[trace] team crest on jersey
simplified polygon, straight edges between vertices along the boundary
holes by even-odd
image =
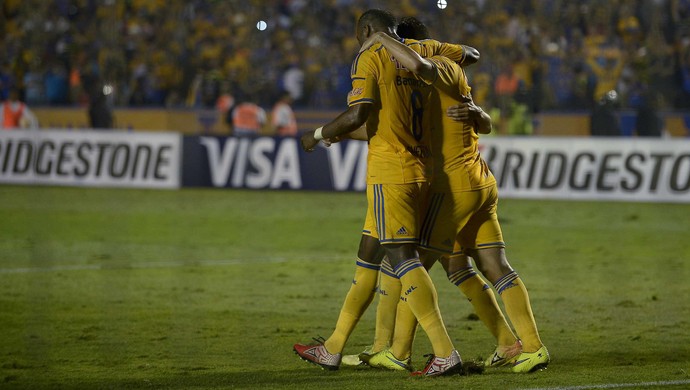
[[[353,89],[349,92],[349,96],[353,97],[361,95],[363,92],[363,88],[358,87]]]

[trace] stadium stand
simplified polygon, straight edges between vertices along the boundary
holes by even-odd
[[[349,87],[349,66],[358,47],[351,30],[358,14],[370,7],[390,8],[400,15],[415,15],[429,25],[436,39],[469,44],[481,50],[483,60],[468,71],[478,103],[490,108],[522,107],[532,114],[552,110],[590,110],[601,96],[612,88],[619,94],[619,109],[635,110],[650,98],[659,110],[686,110],[690,107],[690,0],[611,0],[604,3],[593,0],[573,2],[557,0],[468,0],[449,3],[447,9],[437,9],[435,1],[307,0],[192,1],[172,2],[161,0],[57,0],[35,1],[9,0],[2,2],[0,80],[2,98],[13,85],[19,87],[26,102],[34,106],[86,106],[93,95],[104,91],[113,107],[172,107],[213,108],[220,96],[230,95],[270,107],[279,91],[291,86],[303,76],[304,84],[296,108],[331,109],[342,107]],[[508,104],[496,90],[501,75],[511,69],[518,86],[510,95]],[[258,21],[265,20],[268,27],[262,31],[255,27]]]

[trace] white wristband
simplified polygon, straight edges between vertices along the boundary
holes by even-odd
[[[316,129],[314,135],[314,139],[318,141],[323,139],[322,133],[323,127],[320,127]]]

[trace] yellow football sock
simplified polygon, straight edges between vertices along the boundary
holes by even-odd
[[[324,345],[329,352],[334,354],[341,353],[346,342],[360,318],[373,299],[375,294],[380,265],[368,263],[358,259],[356,263],[355,273],[352,284],[341,309],[336,325],[335,329],[330,337],[325,341]]]
[[[400,281],[393,271],[392,268],[386,257],[382,263],[379,281],[379,299],[377,307],[375,337],[372,352],[377,352],[387,348],[391,345],[396,319],[396,311],[400,297],[401,285]]]
[[[395,327],[392,344],[390,349],[394,356],[401,360],[411,357],[412,347],[418,323],[408,303],[400,301],[397,308]]]
[[[493,291],[479,275],[474,271],[473,267],[467,267],[448,275],[449,280],[458,287],[472,305],[477,315],[496,339],[499,346],[512,346],[517,340],[509,326],[499,306]]]
[[[524,352],[535,352],[543,345],[539,336],[536,324],[531,307],[527,290],[516,272],[512,271],[499,279],[494,285],[497,291],[503,300],[507,315],[515,328],[518,337],[521,339]]]
[[[396,266],[395,270],[402,283],[402,299],[408,303],[412,311],[429,338],[433,348],[434,355],[445,358],[449,356],[454,348],[443,322],[438,305],[438,299],[435,287],[431,279],[418,258],[408,260],[404,261]]]

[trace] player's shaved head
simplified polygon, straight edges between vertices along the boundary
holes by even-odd
[[[369,9],[362,14],[359,18],[358,25],[362,26],[366,25],[370,25],[375,28],[379,31],[385,31],[389,29],[395,30],[396,24],[396,19],[393,14],[388,11],[379,9]]]
[[[357,23],[356,35],[360,45],[372,34],[378,32],[384,32],[390,35],[395,35],[396,24],[396,19],[390,12],[379,9],[369,9],[361,15]]]
[[[408,38],[418,40],[429,39],[430,35],[428,29],[425,24],[418,19],[414,17],[403,17],[398,24],[397,29],[397,33],[400,37],[404,38]]]

